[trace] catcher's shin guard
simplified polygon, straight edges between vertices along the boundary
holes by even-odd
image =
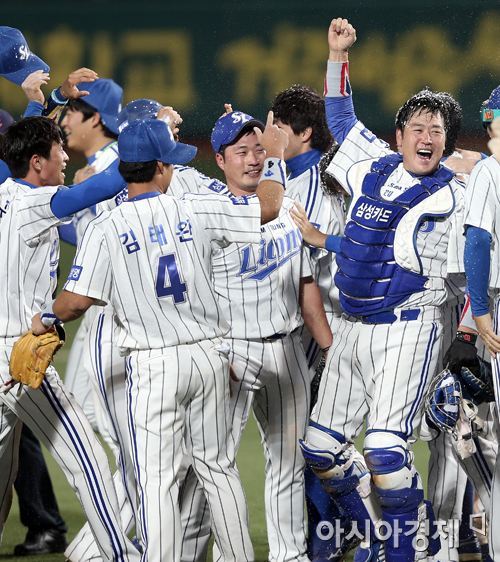
[[[376,493],[382,508],[382,523],[378,530],[380,538],[385,539],[385,553],[387,562],[411,562],[427,558],[428,554],[436,554],[440,548],[440,540],[431,503],[424,501],[424,491],[415,487],[393,490],[386,490],[375,486]],[[415,476],[415,486],[418,477]]]

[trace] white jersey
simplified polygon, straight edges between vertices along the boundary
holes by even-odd
[[[287,196],[296,201],[304,208],[311,223],[322,232],[342,236],[344,232],[346,209],[344,197],[341,193],[335,196],[324,192],[321,186],[320,172],[317,163],[296,177],[288,178],[286,192]],[[335,254],[324,249],[314,249],[311,253],[315,280],[319,288],[326,313],[340,315],[341,313],[339,298],[339,292],[334,282],[334,276],[337,270],[335,259]]]
[[[152,193],[121,205],[109,213],[103,213],[91,223],[80,246],[65,288],[69,291],[96,299],[96,304],[112,303],[120,328],[118,346],[122,353],[135,349],[154,349],[221,336],[229,331],[229,326],[223,317],[214,294],[211,278],[212,255],[215,250],[236,241],[257,242],[259,238],[260,206],[257,198],[234,198],[188,194],[182,200]]]
[[[64,186],[34,188],[22,181],[9,178],[0,187],[0,242],[4,250],[4,273],[0,278],[0,292],[6,296],[5,306],[0,313],[2,319],[0,337],[6,338],[19,336],[31,328],[31,317],[42,309],[46,303],[51,301],[53,293],[57,285],[57,269],[59,261],[59,238],[57,228],[52,228],[66,223],[53,215],[50,205],[53,195]],[[19,298],[9,298],[15,295]]]
[[[300,232],[290,216],[289,209],[294,207],[293,201],[285,196],[278,218],[260,227],[260,240],[253,244],[238,244],[216,249],[212,265],[214,288],[224,315],[232,327],[228,337],[239,339],[254,339],[289,333],[303,323],[298,303],[300,278],[312,275],[307,251],[303,247]]]
[[[175,165],[174,170],[173,177],[168,189],[167,194],[180,198],[186,193],[214,193],[222,195],[232,195],[230,191],[224,183],[217,179],[210,178],[200,172],[194,168],[187,166],[181,166]]]
[[[470,177],[466,192],[465,201],[466,211],[465,209],[464,225],[480,228],[490,233],[492,238],[490,254],[491,260],[489,288],[500,288],[500,230],[497,224],[500,214],[500,163],[493,155],[475,165]]]
[[[438,306],[444,303],[448,297],[443,279],[450,275],[464,272],[463,255],[465,238],[462,233],[465,185],[455,177],[449,183],[450,189],[441,189],[424,202],[425,208],[419,205],[407,214],[396,230],[395,251],[396,260],[402,267],[431,278],[429,290],[415,294],[405,302],[404,306],[422,306],[427,305]],[[351,204],[348,212],[347,223],[350,219],[354,203],[361,195],[362,183],[374,160],[392,153],[388,145],[376,137],[358,121],[348,134],[327,170],[351,193]],[[381,192],[384,199],[391,201],[414,185],[419,184],[419,178],[412,175],[400,163],[387,179],[384,188]],[[453,209],[452,213],[444,219],[419,221],[425,216],[440,212],[448,212]],[[375,208],[366,212],[378,212]]]
[[[75,214],[74,223],[78,243],[80,241],[86,228],[90,221],[94,219],[96,215],[105,210],[110,210],[122,202],[126,197],[126,189],[125,196],[123,191],[118,194],[113,198],[107,201],[104,201],[96,205],[96,209],[95,213],[90,207]],[[117,140],[107,145],[102,149],[96,152],[90,165],[95,169],[96,174],[103,171],[114,161],[118,158]]]

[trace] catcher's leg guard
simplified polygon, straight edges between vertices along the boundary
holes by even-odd
[[[440,544],[432,508],[428,502],[424,502],[424,494],[419,476],[412,464],[413,456],[408,449],[406,438],[401,434],[378,431],[367,432],[364,449],[366,462],[372,472],[376,492],[382,511],[382,523],[378,530],[379,537],[385,541],[385,554],[388,562],[413,562],[427,557],[428,551],[434,554],[439,550]]]
[[[308,429],[307,442],[300,441],[301,449],[307,463],[320,478],[322,487],[329,493],[339,508],[349,528],[341,530],[346,534],[350,534],[360,539],[373,531],[373,522],[377,517],[369,498],[371,489],[369,472],[365,468],[363,459],[355,450],[353,445],[346,442],[345,438],[336,432],[322,427],[317,424],[311,423]],[[356,453],[361,461],[354,463]]]
[[[342,558],[348,550],[346,542],[351,541],[343,541],[341,536],[335,530],[346,528],[347,522],[329,493],[322,487],[320,478],[314,473],[310,467],[306,465],[305,474],[305,490],[308,521],[307,552],[308,558],[313,562],[327,561],[336,562]],[[337,521],[341,522],[339,527]]]

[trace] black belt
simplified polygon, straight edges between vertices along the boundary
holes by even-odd
[[[300,326],[299,326],[291,332],[285,333],[277,333],[271,336],[265,337],[260,339],[264,342],[270,342],[280,340],[291,334],[295,333],[296,332],[300,329]]]

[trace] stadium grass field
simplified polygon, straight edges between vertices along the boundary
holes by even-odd
[[[267,562],[268,553],[264,504],[264,469],[265,463],[259,433],[252,415],[247,425],[237,459],[238,465],[247,497],[250,514],[250,530],[255,552],[255,562]],[[44,451],[61,513],[68,527],[67,541],[71,541],[85,522],[85,517],[78,501],[61,470],[49,454]],[[13,556],[14,546],[24,541],[27,530],[20,522],[17,498],[15,497],[0,547],[0,560],[22,561],[27,559]],[[415,463],[423,479],[425,490],[427,482],[427,468],[429,455],[427,443],[418,442],[411,447],[415,454]],[[66,344],[60,351],[54,363],[59,373],[63,376],[72,340],[78,326],[77,322],[66,325],[68,338]],[[61,243],[60,286],[62,286],[68,275],[75,249],[65,243]],[[61,562],[66,559],[62,554],[29,557],[30,562]],[[216,167],[211,162],[198,168],[207,174],[216,175]],[[115,467],[114,459],[110,453],[110,466]],[[353,552],[346,557],[348,562],[352,562]],[[361,448],[363,436],[360,436],[357,443]],[[211,548],[207,559],[212,562]],[[66,177],[72,177],[70,172]]]

